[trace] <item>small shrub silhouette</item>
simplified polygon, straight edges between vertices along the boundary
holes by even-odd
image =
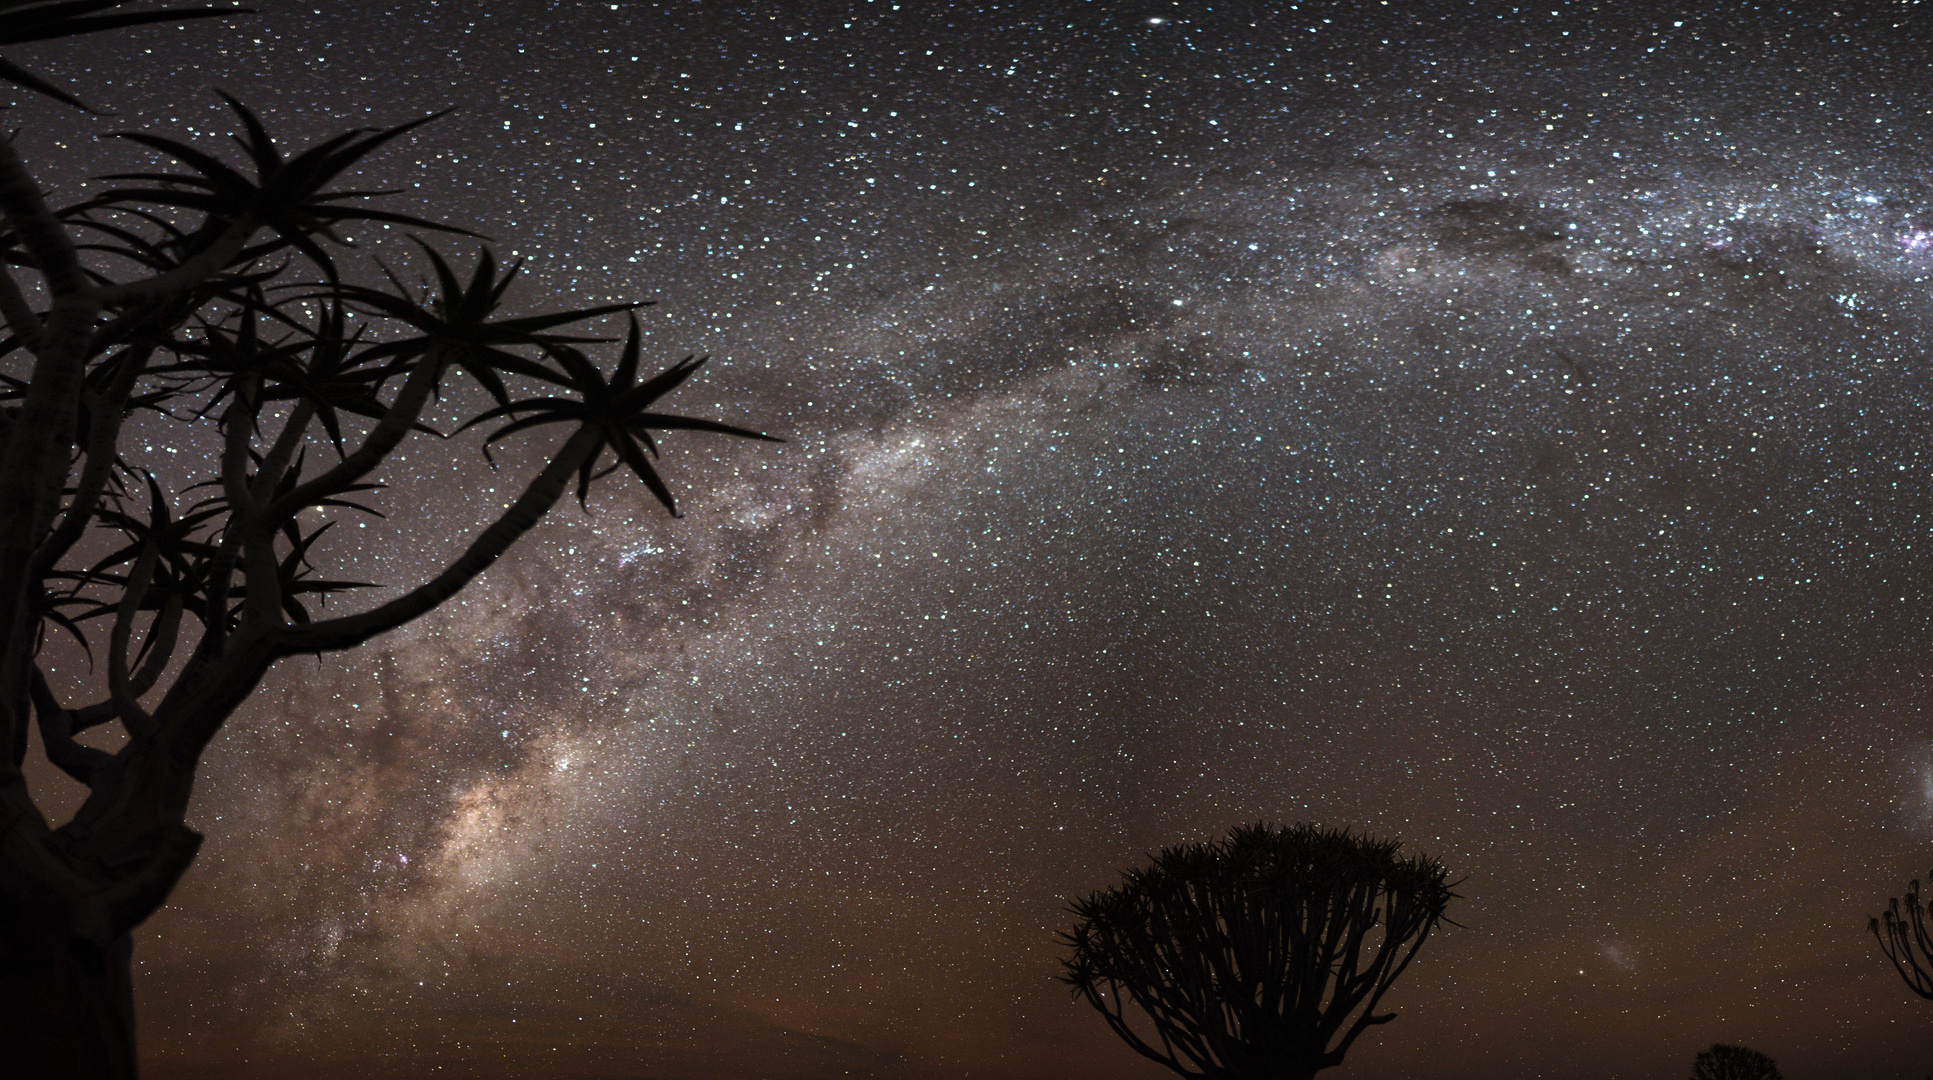
[[[1692,1080],[1783,1080],[1774,1060],[1764,1053],[1744,1047],[1722,1044],[1715,1044],[1707,1050],[1700,1052],[1695,1059]]]

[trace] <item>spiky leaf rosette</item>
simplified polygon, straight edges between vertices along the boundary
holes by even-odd
[[[641,345],[639,322],[632,316],[626,342],[616,368],[609,380],[579,350],[559,344],[547,350],[561,369],[546,378],[577,393],[575,398],[544,396],[508,402],[479,415],[464,427],[507,417],[516,418],[486,437],[485,448],[508,436],[543,424],[566,423],[589,425],[602,435],[602,447],[584,462],[578,473],[577,498],[584,505],[592,481],[622,466],[630,468],[674,518],[680,516],[671,493],[650,462],[658,453],[652,430],[695,430],[772,442],[785,441],[769,435],[715,421],[651,411],[650,406],[686,380],[705,363],[705,359],[688,357],[640,383]],[[616,461],[600,473],[595,469],[605,449],[614,454]]]

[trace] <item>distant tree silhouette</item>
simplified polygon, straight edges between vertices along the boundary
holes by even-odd
[[[1921,901],[1919,879],[1911,880],[1904,898],[1904,914],[1901,898],[1891,898],[1886,912],[1869,920],[1869,930],[1879,942],[1884,954],[1909,988],[1920,997],[1933,1001],[1933,934],[1929,933],[1926,908]]]
[[[83,201],[56,208],[12,139],[0,140],[0,612],[0,962],[0,1077],[74,1080],[136,1075],[130,933],[164,903],[203,841],[185,822],[200,758],[227,720],[280,659],[348,649],[435,610],[498,558],[572,488],[581,503],[595,480],[623,467],[674,515],[672,496],[652,465],[655,430],[688,429],[765,439],[744,429],[652,411],[700,362],[644,373],[636,320],[613,362],[597,365],[578,347],[612,338],[561,334],[559,328],[638,307],[629,303],[514,318],[500,312],[518,268],[500,268],[486,249],[468,274],[424,244],[429,281],[417,290],[366,267],[355,284],[337,273],[344,233],[369,223],[462,234],[464,230],[372,207],[373,192],[336,189],[337,179],[429,117],[387,129],[350,131],[288,156],[250,111],[232,99],[241,149],[207,150],[149,132],[125,136],[170,162],[154,171],[106,177]],[[381,467],[435,424],[499,424],[482,445],[546,424],[566,429],[544,464],[450,560],[380,604],[323,618],[317,602],[358,586],[329,570],[377,541],[323,535],[381,483]],[[225,13],[209,9],[113,11],[123,0],[0,0],[0,46]],[[56,829],[35,804],[23,772],[32,725],[49,762],[90,789],[81,809]],[[93,675],[54,664],[42,647],[58,631],[100,646]],[[0,81],[79,106],[79,98],[11,61],[0,60]],[[113,723],[124,737],[113,750],[75,739],[79,732]],[[420,541],[399,531],[384,546],[409,549]]]
[[[1395,1017],[1373,1011],[1456,898],[1440,864],[1426,857],[1398,858],[1398,844],[1310,825],[1282,827],[1257,824],[1234,828],[1225,840],[1162,849],[1147,868],[1125,871],[1122,883],[1069,905],[1078,922],[1059,938],[1071,951],[1062,978],[1137,1052],[1185,1076],[1219,1080],[1304,1080],[1339,1063],[1364,1030]],[[1127,1012],[1130,1002],[1144,1014],[1154,1033],[1152,1041],[1138,1034]]]
[[[1772,1057],[1758,1051],[1743,1047],[1723,1044],[1716,1044],[1696,1055],[1692,1080],[1783,1080]]]

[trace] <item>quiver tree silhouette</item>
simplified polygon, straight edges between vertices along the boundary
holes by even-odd
[[[1715,1044],[1695,1057],[1692,1080],[1783,1080],[1774,1060],[1764,1053],[1748,1048],[1723,1044]]]
[[[1869,919],[1869,929],[1878,941],[1883,953],[1909,988],[1920,997],[1933,1001],[1933,936],[1929,935],[1926,909],[1919,896],[1920,882],[1915,879],[1910,882],[1903,901],[1904,913],[1901,898],[1890,898],[1887,910],[1880,916]]]
[[[288,156],[249,109],[230,97],[245,163],[158,134],[123,134],[171,163],[159,171],[114,175],[82,202],[55,208],[12,143],[0,141],[0,630],[0,908],[0,1076],[88,1080],[136,1075],[129,933],[164,903],[202,844],[185,820],[198,762],[213,738],[279,659],[349,649],[435,609],[498,558],[569,490],[584,504],[594,481],[624,467],[675,517],[673,496],[653,467],[654,431],[685,429],[767,440],[751,430],[653,411],[702,361],[685,360],[646,378],[635,317],[607,375],[580,347],[616,339],[558,330],[642,306],[626,302],[535,316],[502,312],[518,267],[500,268],[485,248],[468,274],[418,240],[431,280],[414,291],[384,270],[389,288],[346,282],[336,263],[344,232],[369,222],[449,236],[466,230],[371,206],[372,193],[333,188],[341,174],[430,119],[345,133]],[[336,520],[365,511],[385,461],[433,432],[431,425],[498,424],[483,445],[554,423],[568,429],[546,463],[453,560],[379,605],[324,618],[317,604],[360,586],[328,568],[354,551],[325,537]],[[112,13],[121,0],[0,1],[0,45],[221,13],[206,8]],[[89,789],[73,819],[55,828],[33,801],[22,770],[33,724],[48,762]],[[42,647],[58,632],[80,641],[94,674],[58,665]],[[78,99],[12,62],[0,62],[0,80],[76,104]],[[125,741],[111,752],[75,737],[100,725],[118,725]],[[492,405],[467,415],[458,403],[477,394]]]
[[[1234,828],[1226,839],[1162,849],[1146,868],[1125,871],[1122,883],[1069,905],[1077,923],[1059,938],[1070,951],[1062,978],[1136,1051],[1184,1076],[1220,1080],[1303,1080],[1339,1063],[1365,1029],[1395,1019],[1374,1009],[1411,961],[1456,896],[1439,863],[1427,857],[1398,858],[1398,844],[1301,823],[1287,828],[1258,824]],[[1130,1002],[1145,1015],[1154,1038],[1143,1038],[1127,1012]]]

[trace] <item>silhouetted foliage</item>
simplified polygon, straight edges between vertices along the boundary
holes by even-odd
[[[1373,1011],[1456,898],[1440,864],[1427,857],[1398,858],[1398,844],[1310,825],[1283,827],[1258,824],[1234,828],[1225,840],[1165,848],[1145,868],[1126,871],[1121,884],[1071,904],[1076,925],[1059,939],[1071,949],[1062,979],[1099,1011],[1112,1029],[1136,1051],[1184,1076],[1232,1080],[1302,1080],[1339,1063],[1364,1030],[1395,1017]],[[1132,1002],[1155,1031],[1152,1041],[1137,1033],[1127,1011]]]
[[[500,267],[486,249],[466,275],[426,244],[420,250],[433,277],[417,292],[386,273],[389,289],[345,282],[336,263],[344,229],[371,223],[449,234],[466,231],[372,206],[373,193],[333,189],[343,173],[429,119],[344,133],[293,154],[283,151],[253,113],[231,98],[244,164],[170,137],[135,131],[125,137],[171,161],[157,171],[113,175],[86,200],[56,209],[10,141],[0,148],[0,493],[0,742],[11,754],[0,774],[0,1076],[86,1078],[135,1075],[129,933],[164,903],[203,839],[184,823],[198,762],[211,740],[279,659],[350,648],[432,611],[498,558],[571,489],[582,502],[596,480],[622,466],[674,515],[672,494],[653,468],[654,430],[685,429],[764,439],[748,430],[654,411],[703,362],[687,359],[647,378],[634,317],[607,375],[580,347],[616,339],[561,329],[639,307],[629,302],[526,317],[501,312],[518,267]],[[500,424],[484,444],[546,424],[568,429],[542,469],[450,563],[373,608],[323,618],[320,603],[361,585],[331,571],[328,531],[342,515],[364,512],[384,461],[428,432],[430,419]],[[119,0],[0,3],[0,44],[204,16],[207,8],[112,13]],[[90,789],[72,820],[54,829],[34,802],[22,774],[32,723],[50,763]],[[76,637],[98,669],[81,702],[64,701],[76,673],[48,671],[42,649],[53,631]],[[459,376],[475,383],[495,406],[465,418],[447,393]],[[75,104],[75,97],[12,63],[0,63],[0,79]],[[78,733],[112,723],[126,736],[114,751],[78,741]]]
[[[1692,1080],[1783,1080],[1773,1059],[1765,1054],[1748,1048],[1723,1044],[1716,1044],[1701,1052],[1695,1058]]]
[[[1869,929],[1879,942],[1884,954],[1910,989],[1920,997],[1933,1001],[1933,936],[1929,935],[1926,909],[1919,896],[1920,882],[1916,878],[1909,883],[1903,905],[1900,898],[1890,898],[1888,908],[1881,916],[1869,919]]]
[[[125,6],[128,0],[0,0],[0,47],[70,37],[100,31],[246,13],[253,9],[229,7],[215,8],[167,8],[151,10],[111,11]],[[0,79],[80,108],[89,108],[78,98],[10,60],[0,56]]]

